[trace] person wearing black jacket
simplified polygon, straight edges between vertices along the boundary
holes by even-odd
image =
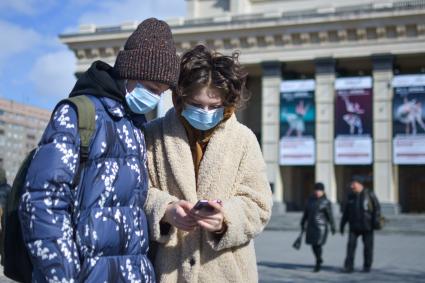
[[[11,188],[7,181],[6,174],[5,170],[1,167],[0,168],[0,208],[3,209],[4,209],[5,206],[7,201],[8,196],[10,192]]]
[[[364,272],[370,272],[373,258],[373,245],[374,229],[377,228],[377,222],[380,218],[380,205],[378,199],[372,191],[364,187],[361,180],[356,178],[351,181],[350,187],[352,191],[348,194],[346,203],[344,207],[342,218],[341,217],[340,230],[342,235],[344,232],[344,228],[347,222],[349,223],[349,234],[347,248],[347,253],[344,266],[344,271],[348,273],[353,272],[354,260],[355,253],[357,242],[357,238],[361,235],[364,246],[364,263],[363,268]]]
[[[7,201],[9,194],[11,190],[11,186],[8,184],[5,170],[2,167],[2,165],[0,165],[0,221],[0,250],[3,251],[4,244],[3,233],[3,229],[4,225],[3,220],[3,215]],[[3,261],[3,257],[1,260]]]
[[[303,216],[301,222],[301,229],[306,229],[306,244],[312,245],[312,249],[316,259],[316,264],[313,272],[319,272],[323,262],[322,255],[322,247],[326,242],[328,231],[328,224],[330,225],[332,234],[335,234],[335,225],[330,201],[327,198],[324,192],[324,185],[321,183],[316,183],[314,187],[314,193],[309,198],[306,204]]]

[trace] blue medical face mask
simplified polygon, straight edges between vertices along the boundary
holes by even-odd
[[[223,120],[224,110],[224,106],[217,109],[207,111],[191,105],[187,104],[182,112],[182,116],[195,128],[203,131],[208,130],[214,127]]]
[[[156,107],[160,100],[160,96],[154,94],[147,89],[141,84],[137,83],[135,88],[132,91],[127,93],[126,97],[127,104],[132,112],[139,114],[145,114],[151,111]]]

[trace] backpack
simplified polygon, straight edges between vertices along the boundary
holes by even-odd
[[[3,245],[1,248],[1,263],[4,269],[4,275],[9,278],[19,282],[31,282],[32,272],[32,264],[23,239],[20,221],[18,216],[19,202],[22,195],[28,169],[35,154],[37,149],[35,148],[30,152],[22,163],[15,178],[11,191],[8,198],[2,219],[2,228],[1,238]],[[79,179],[81,172],[82,166],[88,157],[90,140],[95,131],[95,108],[90,99],[86,96],[82,95],[65,99],[58,103],[55,109],[59,106],[65,103],[71,104],[77,110],[78,124],[78,129],[81,141],[80,148],[80,165],[73,184],[78,185]]]
[[[373,229],[376,230],[382,230],[385,224],[386,220],[382,215],[377,215],[376,210],[376,209],[374,206],[372,198],[369,192],[366,192],[366,193],[368,200],[368,210],[372,212],[372,221]]]

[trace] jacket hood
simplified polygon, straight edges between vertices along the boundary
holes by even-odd
[[[119,79],[117,74],[113,67],[102,61],[95,61],[91,66],[77,81],[69,96],[72,97],[80,95],[91,95],[99,97],[107,97],[113,99],[122,103],[124,103],[125,99],[125,93],[126,93],[124,81]]]

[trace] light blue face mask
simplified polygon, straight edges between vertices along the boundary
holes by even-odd
[[[160,100],[160,96],[154,94],[147,89],[141,84],[137,83],[135,88],[131,92],[127,93],[126,97],[127,104],[132,112],[139,114],[145,114],[151,111],[156,107]]]
[[[182,116],[195,128],[203,131],[208,130],[216,126],[223,119],[224,111],[224,106],[217,109],[207,111],[191,105],[186,104],[184,109],[182,112]]]

